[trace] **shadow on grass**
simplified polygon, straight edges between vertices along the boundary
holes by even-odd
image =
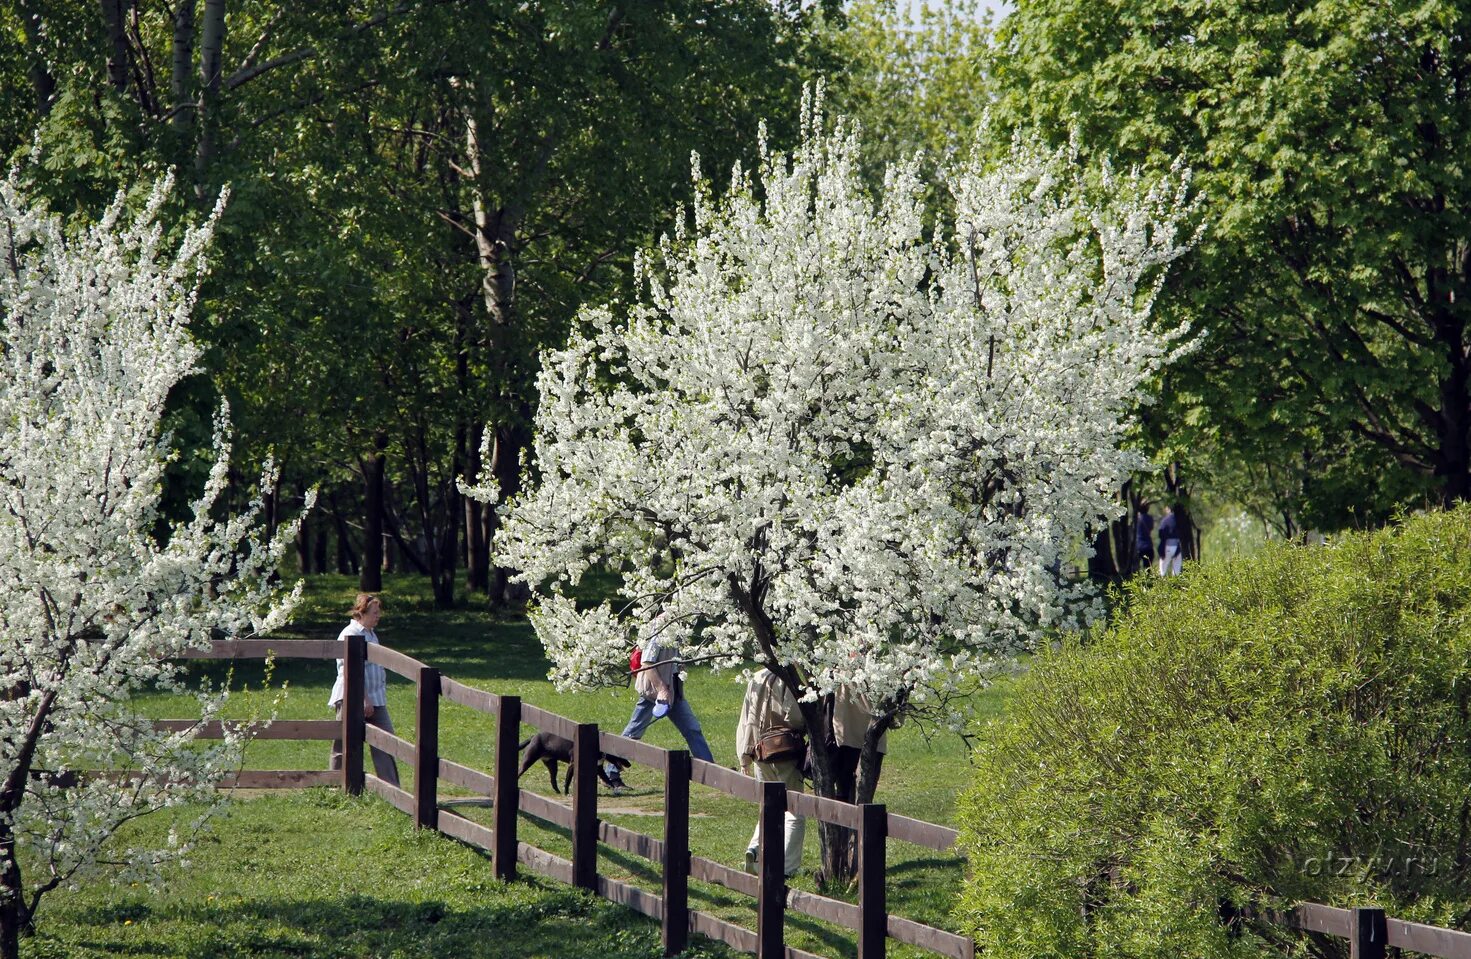
[[[660,955],[658,924],[564,887],[539,883],[528,895],[522,883],[499,886],[476,907],[458,908],[436,899],[417,901],[362,895],[306,900],[271,898],[229,899],[210,906],[129,902],[80,911],[73,916],[85,932],[62,943],[42,937],[35,944],[40,955],[50,955],[49,946],[63,946],[67,955],[187,956],[191,959],[224,959],[228,957],[307,956],[337,959],[366,956],[423,957],[466,957],[472,959],[545,956],[572,959],[637,959]],[[699,949],[700,954],[715,955],[713,950]]]
[[[486,609],[481,601],[461,598],[452,609],[437,608],[422,578],[400,575],[386,577],[383,595],[385,614],[377,633],[384,644],[441,669],[444,674],[464,681],[491,680],[518,681],[546,679],[548,665],[543,648],[523,613],[497,615]],[[346,613],[357,587],[350,577],[331,575],[308,578],[306,594],[290,626],[275,635],[282,639],[335,639],[348,621]],[[266,675],[264,662],[259,660],[199,661],[189,664],[189,674],[218,684],[260,686]],[[273,685],[313,686],[329,682],[336,669],[331,661],[280,658],[275,663],[270,678]]]

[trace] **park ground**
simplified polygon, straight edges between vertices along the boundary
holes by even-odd
[[[105,956],[188,957],[511,957],[554,956],[618,959],[660,955],[657,925],[633,912],[537,877],[507,885],[491,880],[488,857],[445,837],[414,832],[407,817],[376,797],[350,798],[328,788],[234,797],[184,865],[171,867],[157,888],[96,883],[54,894],[42,905],[38,935],[27,943],[25,955],[36,958]],[[437,611],[421,578],[394,576],[385,586],[380,639],[454,678],[617,733],[626,721],[634,697],[628,689],[559,693],[546,678],[548,663],[524,616],[496,618],[473,604]],[[894,732],[877,799],[894,812],[950,826],[957,793],[970,784],[968,750],[956,733],[908,726]],[[326,701],[335,673],[330,662],[280,660],[270,667],[258,661],[200,664],[199,673],[232,686],[231,716],[330,719]],[[888,895],[892,913],[951,929],[950,911],[963,873],[958,859],[890,840]],[[755,821],[755,807],[696,785],[692,794],[691,840],[694,853],[737,866]],[[694,668],[687,688],[718,762],[734,765],[734,732],[743,689],[735,675]],[[662,787],[657,773],[637,766],[624,775],[631,791],[617,798],[600,789],[600,814],[620,826],[656,836],[661,832]],[[444,757],[488,771],[492,763],[493,719],[446,701],[441,705],[440,746]],[[289,636],[335,639],[356,586],[348,577],[312,577]],[[258,740],[247,749],[246,768],[324,769],[327,743]],[[852,934],[815,920],[788,916],[788,943],[823,955],[852,955]],[[691,906],[754,929],[754,902],[726,889],[694,883]],[[653,863],[602,846],[599,871],[656,891],[659,873]],[[399,735],[413,739],[413,686],[391,676],[388,705]],[[523,817],[520,839],[564,857],[571,855],[567,832]],[[156,695],[145,700],[147,711],[160,718],[185,717],[186,700]],[[1005,684],[976,693],[975,710],[981,719],[1004,708]],[[661,721],[645,737],[655,745],[683,748],[678,731]],[[550,795],[544,769],[540,764],[524,776],[522,786]],[[696,936],[690,955],[733,955]],[[137,826],[140,833],[162,834],[170,824],[162,815]],[[809,822],[805,863],[817,862],[817,829]],[[488,823],[489,810],[461,805],[458,811]],[[891,942],[894,956],[926,955]],[[806,871],[793,885],[816,889]],[[449,784],[441,783],[442,799],[456,798]]]

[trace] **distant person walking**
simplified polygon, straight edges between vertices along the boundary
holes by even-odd
[[[715,762],[699,721],[684,694],[683,682],[679,674],[678,647],[649,638],[640,651],[640,669],[635,675],[634,684],[638,697],[631,716],[621,735],[639,741],[649,726],[666,715],[683,736],[693,757],[708,762]],[[608,781],[616,791],[626,788],[616,766],[609,763],[604,766]]]
[[[1153,537],[1155,521],[1150,512],[1150,502],[1141,500],[1136,517],[1136,548],[1137,556],[1134,571],[1145,569],[1151,566],[1154,558]]]
[[[792,693],[778,677],[764,668],[755,673],[748,682],[737,729],[736,747],[741,770],[750,776],[753,765],[756,779],[763,782],[784,782],[790,791],[803,792],[804,786],[801,765],[806,753],[806,722]],[[788,811],[784,815],[784,871],[787,878],[795,875],[800,868],[805,831],[805,818]],[[745,852],[746,872],[755,872],[761,839],[759,821]]]
[[[1182,568],[1182,546],[1177,516],[1172,506],[1167,505],[1158,526],[1159,546],[1159,576],[1180,575]]]
[[[364,663],[363,714],[367,723],[391,734],[395,731],[386,704],[386,672],[381,665]],[[381,618],[383,604],[375,594],[359,593],[349,614],[352,620],[339,634],[339,641],[346,642],[350,636],[362,635],[368,644],[380,644],[375,629]],[[370,747],[376,777],[391,785],[399,786],[397,763],[392,756],[376,747]],[[329,706],[341,720],[344,691],[344,659],[337,659],[337,677],[329,697]],[[343,764],[343,741],[337,738],[332,744],[329,769],[340,770]]]

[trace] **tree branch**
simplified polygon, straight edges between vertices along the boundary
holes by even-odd
[[[273,70],[319,56],[320,50],[316,45],[306,46],[258,64],[253,61],[259,54],[259,48],[266,40],[272,24],[267,29],[240,67],[225,80],[224,85],[227,90],[233,90]],[[420,5],[412,2],[403,2],[385,10],[337,34],[335,39],[342,40],[370,30]],[[459,2],[459,0],[428,0],[428,6]]]

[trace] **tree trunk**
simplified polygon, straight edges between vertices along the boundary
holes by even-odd
[[[1118,570],[1115,564],[1111,547],[1111,529],[1109,525],[1103,525],[1091,533],[1092,554],[1088,561],[1088,576],[1090,581],[1100,583],[1111,583],[1118,581]]]
[[[1442,505],[1448,509],[1471,498],[1471,421],[1471,364],[1468,360],[1465,339],[1465,325],[1454,304],[1454,296],[1443,269],[1435,269],[1429,275],[1428,292],[1435,309],[1432,324],[1435,338],[1446,361],[1446,370],[1439,383],[1440,403],[1438,423],[1436,470],[1442,484]]]
[[[381,433],[375,439],[375,452],[365,465],[364,471],[365,493],[364,520],[364,545],[359,587],[363,592],[379,592],[382,588],[382,565],[384,498],[384,479],[386,463],[386,438]]]
[[[304,576],[312,573],[312,534],[315,524],[310,522],[308,516],[304,515],[300,517],[296,539],[296,546],[300,573]]]
[[[317,524],[315,528],[313,554],[313,567],[312,572],[318,574],[325,574],[327,570],[328,538],[328,532],[323,525]]]
[[[804,700],[805,684],[796,669],[782,665],[775,653],[775,631],[771,620],[763,607],[764,586],[747,587],[731,580],[732,597],[751,623],[761,654],[757,659],[788,688],[796,700],[807,730],[813,792],[823,798],[840,799],[837,772],[838,759],[831,731],[832,713],[830,696],[813,702]],[[821,866],[819,876],[823,883],[849,884],[856,873],[856,857],[853,851],[851,834],[845,828],[819,822],[819,830]],[[865,752],[871,746],[876,750],[877,740],[888,726],[874,721],[865,735]],[[871,771],[870,798],[877,781],[877,765]],[[759,562],[752,581],[759,584],[761,577]]]
[[[216,119],[214,109],[221,83],[222,55],[226,26],[226,0],[205,0],[204,13],[200,34],[200,86],[195,120],[199,128],[195,156],[196,198],[203,200],[207,172],[214,155]]]
[[[29,917],[24,898],[21,869],[15,854],[15,839],[13,829],[5,818],[0,818],[0,959],[19,959],[19,940],[29,926]]]
[[[337,533],[336,544],[336,567],[339,574],[348,575],[357,573],[357,560],[351,544],[351,531],[339,507],[336,494],[332,492],[327,499],[334,519]],[[325,566],[325,555],[323,559]]]
[[[498,487],[501,501],[517,495],[521,490],[520,452],[524,444],[529,444],[529,431],[519,426],[500,426],[495,428],[491,472]],[[494,569],[489,594],[492,606],[503,607],[521,601],[524,597],[509,580],[517,571],[496,565]],[[485,515],[488,529],[486,535],[488,547],[492,542],[499,518],[495,508],[486,508]]]
[[[192,87],[190,80],[194,49],[196,0],[176,0],[172,49],[172,62],[170,92],[171,125],[176,129],[182,130],[191,125],[194,119],[191,99]]]
[[[406,446],[404,460],[413,486],[421,532],[424,540],[423,560],[426,565],[436,606],[449,609],[453,604],[456,542],[460,525],[458,495],[452,483],[460,475],[461,465],[457,455],[452,460],[449,471],[450,483],[429,483],[432,454],[426,426],[421,422]],[[438,504],[433,497],[437,492],[440,498]]]
[[[446,492],[447,501],[444,505],[447,516],[440,543],[440,558],[439,580],[435,589],[435,599],[437,608],[453,608],[457,573],[458,544],[461,525],[459,521],[460,508],[458,493],[452,488]]]
[[[471,591],[487,592],[489,587],[489,553],[485,526],[482,512],[490,507],[471,497],[464,497],[466,530],[468,585]],[[472,464],[467,471],[468,475],[479,476],[479,458],[472,445]]]
[[[110,85],[120,92],[126,92],[129,84],[128,60],[129,56],[126,32],[126,26],[132,3],[128,0],[100,0],[107,38],[107,50],[106,69]]]
[[[29,61],[29,74],[35,101],[37,118],[44,118],[49,114],[54,98],[56,81],[47,64],[46,57],[41,44],[44,34],[44,26],[39,10],[39,0],[22,0],[20,17],[22,31],[27,47],[27,57]]]
[[[515,372],[511,367],[509,339],[516,330],[514,255],[518,239],[517,232],[526,207],[524,200],[507,203],[494,210],[480,149],[478,113],[489,115],[489,105],[478,99],[465,115],[467,168],[470,174],[474,235],[481,280],[481,293],[491,324],[490,357],[496,369],[495,386],[512,391]],[[491,467],[502,500],[515,494],[520,488],[520,454],[525,430],[512,421],[494,425],[495,447]],[[496,566],[488,590],[491,605],[505,608],[517,599],[509,581],[516,571]],[[549,141],[538,156],[528,179],[534,181],[545,171],[553,149]],[[488,511],[487,550],[493,535],[495,516],[493,509]]]
[[[420,575],[431,576],[431,571],[428,565],[411,543],[407,539],[392,504],[392,488],[385,482],[383,502],[383,523],[388,537],[384,541],[384,568],[386,572],[395,572],[405,570],[405,564]]]
[[[1120,491],[1119,496],[1124,508],[1121,516],[1110,524],[1115,567],[1122,578],[1133,575],[1139,571],[1139,556],[1137,546],[1137,517],[1139,509],[1140,498],[1135,495],[1133,480],[1124,483]]]

